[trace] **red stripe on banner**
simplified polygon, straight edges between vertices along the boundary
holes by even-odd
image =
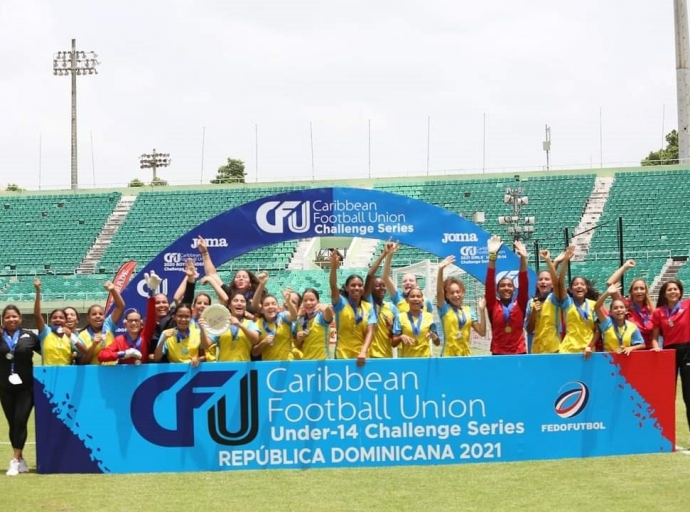
[[[113,280],[113,283],[116,289],[120,292],[127,286],[133,275],[136,267],[136,261],[130,260],[122,265],[116,274]],[[113,305],[113,299],[111,294],[109,294],[107,300],[105,308],[106,313],[108,315]]]
[[[611,353],[612,361],[619,369],[621,374],[649,405],[649,409],[645,410],[640,406],[638,417],[648,416],[656,419],[666,439],[675,447],[676,430],[675,425],[675,405],[674,400],[676,383],[675,360],[675,350],[664,350],[660,352],[642,350],[633,352],[628,356]]]

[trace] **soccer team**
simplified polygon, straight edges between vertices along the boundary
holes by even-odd
[[[14,452],[7,474],[13,476],[29,470],[22,452],[26,441],[28,420],[33,406],[33,353],[41,353],[44,365],[99,364],[184,363],[196,366],[203,362],[268,360],[324,360],[329,358],[330,326],[334,319],[337,333],[334,358],[354,359],[360,367],[368,358],[431,357],[433,345],[440,346],[441,357],[469,356],[471,331],[483,337],[487,331],[487,313],[491,329],[491,354],[508,355],[530,353],[583,353],[585,358],[598,349],[626,354],[636,350],[660,350],[662,338],[664,348],[675,350],[689,425],[690,419],[690,299],[683,300],[683,285],[674,279],[663,284],[655,308],[644,279],[634,279],[625,298],[617,284],[625,272],[636,267],[632,259],[610,276],[605,293],[599,295],[585,277],[575,277],[566,288],[565,270],[574,253],[572,246],[552,260],[548,250],[539,252],[549,269],[539,273],[536,294],[529,298],[526,249],[520,241],[513,244],[520,261],[517,290],[511,278],[496,279],[495,263],[503,241],[495,236],[489,239],[485,297],[477,301],[476,313],[464,304],[465,288],[463,281],[453,276],[444,279],[444,270],[455,261],[451,255],[439,263],[436,300],[441,326],[436,325],[431,301],[425,297],[412,274],[403,275],[401,291],[391,277],[392,260],[399,246],[389,240],[365,277],[350,275],[340,287],[336,279],[341,257],[337,250],[331,250],[329,281],[330,302],[322,303],[319,291],[308,287],[301,295],[289,289],[282,292],[282,301],[267,291],[269,276],[240,269],[229,284],[222,283],[202,237],[197,241],[206,273],[200,282],[209,284],[231,314],[227,331],[213,334],[203,314],[213,301],[209,293],[194,294],[198,275],[193,260],[186,263],[185,274],[171,305],[167,296],[155,293],[161,280],[154,274],[145,276],[150,295],[145,316],[135,309],[127,309],[113,283],[104,284],[115,305],[110,316],[99,304],[89,307],[86,328],[78,330],[78,312],[70,307],[50,312],[47,326],[41,314],[41,282],[36,278],[34,311],[38,333],[22,328],[22,316],[17,306],[7,305],[2,312],[2,336],[0,340],[0,400],[9,425],[9,436]],[[117,336],[116,325],[124,318],[125,333]],[[607,298],[612,298],[609,312],[603,307]],[[376,275],[383,262],[381,277]]]

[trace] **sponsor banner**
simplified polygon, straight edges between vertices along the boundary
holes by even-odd
[[[136,267],[136,261],[132,260],[126,262],[120,267],[113,280],[113,283],[118,292],[122,292],[128,284],[134,274]],[[109,294],[106,302],[105,309],[106,313],[110,315],[111,309],[114,305],[114,300],[111,294]]]
[[[579,355],[561,355],[373,360],[360,369],[351,361],[271,363],[203,363],[196,369],[180,364],[50,367],[35,368],[36,434],[39,473],[101,472],[106,473],[161,472],[449,464],[585,457],[673,451],[675,426],[673,350],[660,353],[638,352],[628,356],[596,354],[587,362]]]
[[[163,278],[159,292],[176,289],[183,276],[185,260],[192,257],[200,273],[204,273],[202,260],[197,248],[199,235],[205,238],[213,261],[218,266],[252,250],[288,240],[309,237],[361,237],[379,239],[392,239],[427,251],[441,258],[451,255],[456,255],[456,264],[473,277],[483,282],[485,278],[488,255],[486,247],[490,234],[468,220],[451,211],[408,197],[377,190],[346,188],[324,188],[289,192],[257,200],[229,210],[199,225],[175,241],[145,266],[122,294],[128,306],[144,310],[147,295],[143,280],[144,273],[154,271]],[[516,275],[520,260],[511,250],[504,247],[498,255],[497,276]],[[531,289],[536,284],[536,276],[530,271]]]

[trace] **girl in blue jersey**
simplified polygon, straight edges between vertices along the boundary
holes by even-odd
[[[603,340],[604,351],[620,353],[628,355],[634,350],[645,349],[644,341],[638,328],[634,322],[627,320],[628,309],[625,302],[620,296],[620,285],[611,285],[597,300],[594,306]],[[604,311],[603,304],[608,297],[619,297],[612,300],[609,316]],[[586,359],[594,350],[594,343],[590,343],[585,350]]]
[[[343,287],[339,288],[337,282],[337,269],[340,265],[340,256],[337,250],[331,250],[329,280],[332,302],[336,316],[337,339],[336,348],[336,359],[357,359],[357,365],[361,366],[365,363],[368,350],[373,340],[374,328],[377,322],[374,309],[371,304],[363,300],[364,283],[361,277],[357,275],[351,275],[347,278]]]
[[[306,288],[302,295],[302,300],[294,328],[295,332],[294,345],[303,360],[325,360],[329,358],[330,325],[334,318],[333,309],[329,306],[323,307],[320,303],[319,292],[312,288]]]

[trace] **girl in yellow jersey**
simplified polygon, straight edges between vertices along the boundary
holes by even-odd
[[[298,316],[297,308],[291,299],[292,291],[288,289],[283,295],[287,311],[279,311],[279,306],[276,297],[272,295],[265,295],[260,307],[260,317],[257,323],[260,334],[260,341],[254,348],[255,353],[260,353],[263,361],[283,361],[292,360],[292,323]]]
[[[595,319],[596,315],[594,308],[595,302],[599,295],[592,287],[589,281],[583,277],[576,277],[571,280],[569,291],[565,286],[565,274],[569,261],[574,254],[574,246],[569,246],[565,252],[562,267],[558,276],[554,293],[563,311],[565,326],[565,335],[559,349],[559,353],[583,353],[594,339],[597,328]]]
[[[113,343],[116,333],[116,326],[120,319],[125,309],[125,304],[119,292],[112,282],[108,281],[104,284],[104,288],[113,296],[114,309],[112,313],[106,317],[103,307],[99,305],[93,305],[87,310],[88,326],[80,332],[79,337],[82,342],[87,349],[87,363],[92,364],[101,364],[98,358],[98,354],[102,348],[106,347]]]
[[[199,323],[201,316],[206,308],[211,305],[211,296],[203,292],[196,295],[192,304],[192,319],[190,323],[190,330],[201,330],[201,327]],[[210,346],[204,349],[205,362],[215,362],[217,359],[217,347],[214,342]]]
[[[73,361],[73,351],[76,350],[76,336],[69,329],[65,327],[66,317],[64,310],[60,309],[53,310],[48,316],[49,325],[46,325],[41,312],[41,284],[40,279],[34,278],[35,297],[34,306],[34,316],[39,339],[41,343],[41,352],[43,361],[43,365],[50,366],[59,365],[71,365]]]
[[[364,283],[361,277],[354,275],[350,275],[342,288],[338,288],[337,279],[337,269],[340,264],[340,256],[337,250],[331,249],[329,281],[332,301],[336,317],[337,341],[335,359],[357,359],[357,365],[361,366],[365,363],[369,347],[373,341],[374,329],[377,322],[374,309],[371,304],[363,300]]]
[[[400,345],[398,356],[403,358],[416,357],[431,357],[431,352],[430,342],[440,346],[440,339],[437,333],[437,328],[432,314],[422,310],[424,299],[422,291],[418,288],[414,288],[408,293],[409,312],[401,313],[393,329],[392,346],[396,347]]]
[[[485,299],[479,298],[477,302],[477,307],[480,317],[473,313],[468,306],[463,305],[465,294],[465,285],[461,280],[453,276],[443,279],[444,269],[455,262],[455,256],[448,256],[438,265],[437,286],[437,305],[439,309],[439,315],[442,322],[444,337],[444,343],[442,351],[442,357],[465,356],[470,356],[470,341],[471,329],[481,336],[486,336],[486,316]]]
[[[192,318],[192,308],[187,304],[180,304],[175,311],[174,317],[176,328],[170,329],[166,329],[161,335],[154,354],[154,362],[160,362],[165,354],[169,363],[187,363],[196,368],[204,359],[204,355],[202,344],[207,345],[208,341],[205,333],[203,329],[190,329],[190,325]]]
[[[629,355],[633,351],[645,348],[644,340],[636,324],[626,319],[628,311],[625,301],[621,298],[619,285],[613,284],[597,300],[594,308],[598,319],[600,332],[602,333],[604,350]],[[605,314],[603,306],[605,301],[610,296],[619,296],[611,302],[610,315]],[[595,349],[594,344],[590,344],[585,350],[586,359]]]
[[[547,270],[541,271],[538,275],[536,295],[529,301],[526,316],[525,327],[528,337],[530,348],[529,352],[535,354],[558,353],[560,349],[562,328],[560,304],[553,292],[553,283],[558,281],[557,267],[565,257],[565,253],[561,253],[553,262],[550,258],[550,252],[546,250],[541,250],[540,255],[547,265]]]
[[[303,360],[325,360],[329,358],[328,351],[330,328],[334,315],[331,306],[322,307],[318,291],[312,288],[306,288],[302,295],[302,301],[294,327],[295,333],[294,343],[295,347],[301,354]]]
[[[259,342],[259,329],[255,323],[245,317],[247,302],[244,293],[240,292],[236,292],[230,299],[230,329],[217,338],[218,351],[217,358],[218,362],[237,361],[250,362],[252,351]]]
[[[414,288],[418,287],[415,274],[407,273],[402,276],[401,284],[402,292],[397,289],[396,284],[391,277],[391,272],[392,258],[399,248],[399,244],[390,241],[385,244],[386,255],[382,277],[385,283],[392,302],[397,308],[400,313],[406,313],[409,309],[409,305],[407,299],[409,292]],[[423,310],[432,313],[434,312],[432,304],[430,300],[425,298],[422,306]]]
[[[392,248],[393,244],[389,242],[384,245],[382,252],[372,264],[366,276],[364,291],[364,295],[367,299],[374,309],[377,321],[372,342],[367,355],[372,358],[393,358],[393,353],[391,339],[393,325],[399,314],[398,308],[391,302],[385,300],[387,289],[386,284],[384,279],[375,275],[382,262]]]

